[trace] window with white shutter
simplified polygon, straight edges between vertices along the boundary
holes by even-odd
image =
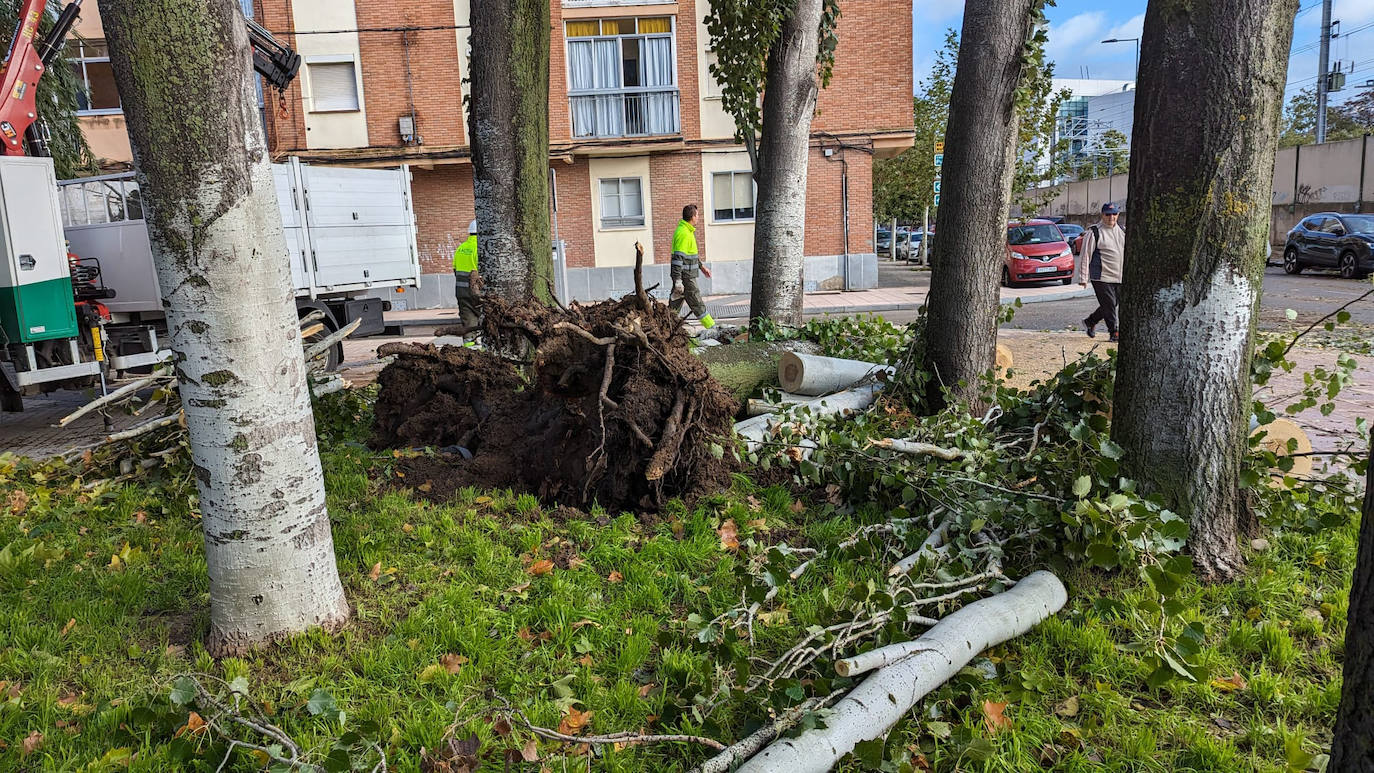
[[[307,65],[310,82],[313,112],[358,111],[360,107],[355,62],[351,60],[341,61],[309,62]]]

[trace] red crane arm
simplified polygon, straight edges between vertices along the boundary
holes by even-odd
[[[35,97],[38,82],[46,68],[35,42],[39,21],[46,8],[46,0],[23,0],[19,20],[7,55],[0,67],[0,139],[4,144],[4,155],[24,155],[24,134],[37,118]]]

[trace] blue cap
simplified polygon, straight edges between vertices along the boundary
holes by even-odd
[[[1101,209],[1102,214],[1109,215],[1116,215],[1120,213],[1120,208],[1115,202],[1108,202],[1103,205]]]

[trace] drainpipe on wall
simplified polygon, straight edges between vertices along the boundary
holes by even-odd
[[[1301,143],[1295,147],[1295,162],[1293,192],[1293,202],[1291,206],[1291,213],[1296,215],[1298,202],[1299,190]]]

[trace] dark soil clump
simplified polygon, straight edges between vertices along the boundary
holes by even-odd
[[[656,509],[672,497],[691,499],[723,489],[739,463],[734,455],[730,429],[737,404],[691,351],[679,317],[641,293],[622,299],[564,310],[536,305],[513,306],[493,299],[486,302],[482,334],[492,351],[425,344],[388,344],[380,352],[397,356],[381,373],[372,444],[377,448],[435,448],[440,454],[399,460],[408,484],[430,483],[429,496],[439,499],[464,486],[523,489],[553,503],[584,508],[596,501],[608,509]],[[516,363],[493,352],[525,352],[525,359]]]

